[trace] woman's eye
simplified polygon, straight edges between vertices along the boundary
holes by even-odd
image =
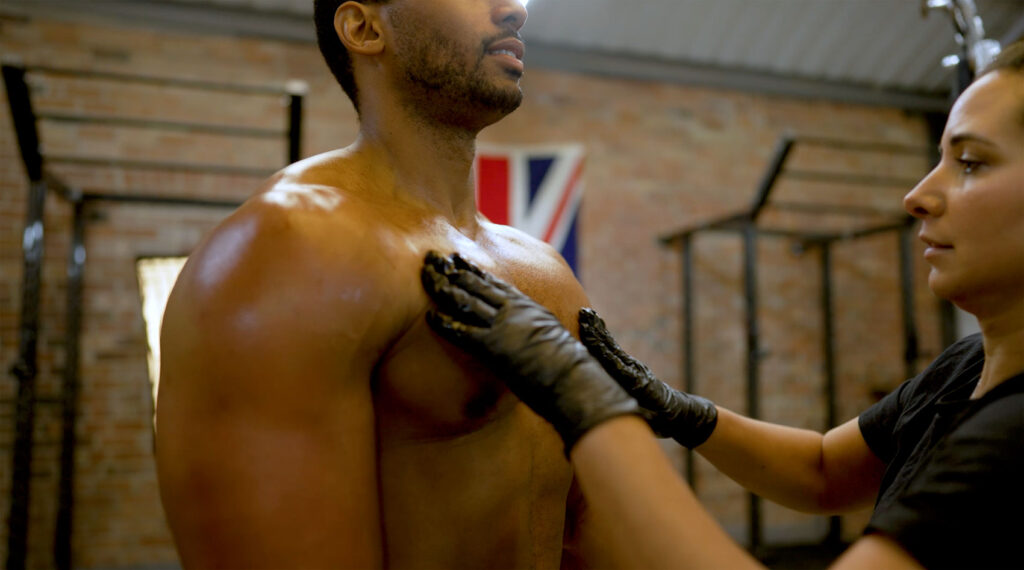
[[[956,160],[960,166],[962,172],[966,174],[973,174],[984,165],[981,161],[965,157],[961,157]]]

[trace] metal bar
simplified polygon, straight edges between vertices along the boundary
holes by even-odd
[[[62,390],[62,437],[58,499],[58,510],[55,529],[54,552],[55,567],[59,570],[70,570],[72,566],[71,547],[74,498],[75,452],[75,441],[79,384],[79,354],[82,308],[82,291],[86,251],[84,243],[85,223],[84,202],[79,200],[73,203],[73,225],[71,249],[67,267],[67,316],[65,346],[65,360]]]
[[[855,239],[892,231],[902,230],[909,223],[905,219],[895,223],[866,228],[859,230],[835,236],[838,239],[846,240]]]
[[[914,277],[912,257],[912,251],[913,225],[907,222],[898,234],[898,239],[900,274],[900,287],[905,346],[904,351],[904,378],[908,379],[916,375],[916,365],[919,355],[919,341],[916,328],[913,287]]]
[[[86,70],[44,66],[32,66],[27,68],[28,72],[39,73],[54,76],[99,80],[107,80],[158,86],[260,95],[276,95],[287,94],[285,86],[251,85],[242,85],[200,80],[129,74],[124,73]]]
[[[288,116],[288,148],[287,163],[290,164],[298,161],[301,157],[303,98],[302,94],[297,93],[293,93],[289,95]]]
[[[23,236],[23,277],[18,359],[10,371],[18,380],[18,387],[15,417],[15,439],[12,457],[11,496],[9,522],[7,570],[21,570],[25,568],[27,546],[28,514],[35,415],[35,382],[37,374],[37,348],[39,332],[39,312],[44,240],[44,212],[46,185],[43,181],[30,182],[26,225]]]
[[[2,69],[11,114],[21,154],[29,181],[26,220],[23,236],[23,274],[18,359],[11,369],[18,382],[15,411],[15,436],[12,455],[10,511],[8,517],[8,546],[6,564],[7,570],[23,570],[26,564],[31,468],[34,434],[40,294],[44,240],[44,212],[47,186],[43,176],[42,157],[40,153],[37,126],[23,67],[4,65]]]
[[[686,235],[681,241],[683,299],[682,325],[684,338],[683,345],[683,388],[686,392],[693,393],[697,390],[696,383],[694,361],[694,322],[693,299],[694,295],[693,278],[693,266],[692,235]],[[695,454],[692,449],[687,448],[686,455],[686,479],[695,492],[696,478]]]
[[[242,127],[204,123],[150,120],[126,117],[77,115],[51,112],[42,112],[38,114],[39,119],[53,122],[113,126],[135,128],[148,128],[162,130],[172,130],[238,137],[267,138],[277,138],[287,134],[286,130],[249,127]]]
[[[830,138],[826,137],[799,136],[795,138],[795,142],[804,145],[824,147],[857,152],[875,152],[889,154],[928,155],[930,149],[924,146],[906,145],[865,141],[856,141]]]
[[[781,174],[786,178],[804,181],[863,186],[912,188],[918,184],[919,179],[905,179],[893,177],[862,175],[843,173],[811,171],[795,169],[788,169]]]
[[[834,320],[833,281],[832,276],[833,268],[831,250],[831,242],[821,243],[821,297],[822,313],[824,366],[825,370],[826,430],[836,426],[835,389],[836,385],[834,340]]]
[[[110,202],[164,205],[173,206],[193,206],[212,207],[235,208],[241,205],[242,201],[217,200],[194,198],[186,198],[154,195],[105,193],[98,191],[86,191],[81,195],[84,200],[92,202]]]
[[[659,240],[663,245],[668,246],[677,241],[684,239],[697,232],[706,230],[725,229],[741,229],[746,226],[742,225],[748,218],[748,212],[744,212],[734,213],[699,224],[694,225],[660,237]]]
[[[12,120],[16,134],[22,159],[26,169],[26,173],[30,181],[39,181],[43,179],[42,160],[35,114],[32,107],[30,92],[25,79],[25,68],[9,65],[2,65],[2,71]]]
[[[823,344],[825,382],[824,393],[826,408],[826,431],[837,425],[836,401],[836,369],[834,343],[834,333],[833,268],[831,250],[832,242],[823,242],[821,246],[821,269],[822,338]],[[829,529],[825,543],[832,544],[838,544],[841,539],[841,517],[832,515],[829,519]]]
[[[846,216],[881,216],[902,217],[906,213],[901,211],[864,206],[842,205],[834,204],[773,201],[770,208],[779,210],[813,214],[832,214]]]
[[[746,301],[747,349],[747,391],[747,416],[753,419],[759,419],[759,365],[760,357],[757,286],[757,234],[751,221],[743,232],[743,259],[744,293]],[[749,498],[749,547],[752,552],[758,552],[761,547],[761,507],[760,498],[751,492]]]
[[[774,151],[772,159],[767,170],[758,187],[754,200],[751,205],[750,210],[748,214],[751,220],[755,221],[766,204],[776,181],[782,172],[783,166],[789,155],[794,145],[794,140],[787,136],[783,136],[779,140]]]
[[[760,236],[773,237],[791,239],[813,243],[819,241],[845,239],[846,234],[826,234],[819,232],[804,232],[777,228],[763,227],[755,227],[754,231]],[[683,238],[704,231],[737,233],[742,234],[745,230],[744,221],[737,220],[734,225],[726,225],[707,227],[696,230],[683,232],[660,238],[662,244],[668,247]]]
[[[71,188],[66,184],[55,174],[44,169],[43,176],[47,184],[48,191],[53,193],[71,204],[76,200],[79,193]]]
[[[58,405],[63,403],[63,399],[59,397],[41,397],[37,395],[35,399],[36,406],[49,405]],[[0,405],[11,405],[16,404],[18,398],[0,398]]]
[[[822,234],[814,235],[810,234],[803,236],[792,236],[796,239],[801,240],[804,247],[819,245],[826,242],[841,241],[848,241],[883,233],[903,230],[907,223],[906,221],[901,221],[896,223],[870,227],[848,232],[833,234]],[[760,233],[764,234],[763,229]],[[782,235],[778,233],[773,235]]]
[[[258,177],[266,177],[272,175],[276,170],[211,164],[198,164],[156,161],[152,161],[64,155],[56,156],[50,155],[47,160],[51,164],[71,164],[76,165],[139,170],[149,170],[226,175],[234,175]]]
[[[823,234],[819,232],[804,232],[772,228],[762,228],[764,227],[753,230],[760,236],[782,238],[813,242],[819,240],[833,239],[831,234]]]

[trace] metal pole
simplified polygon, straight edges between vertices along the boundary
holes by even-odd
[[[744,289],[746,301],[747,345],[747,413],[750,418],[755,419],[759,418],[759,363],[760,357],[759,336],[756,259],[757,255],[757,231],[751,218],[743,229],[744,281]],[[761,548],[761,505],[759,497],[750,492],[749,497],[749,542],[750,550],[755,553]]]
[[[82,306],[82,289],[86,251],[84,243],[85,221],[83,200],[78,196],[72,205],[74,209],[72,243],[67,269],[68,279],[67,304],[66,346],[62,393],[62,413],[63,429],[60,462],[60,474],[58,504],[54,548],[55,565],[58,570],[70,570],[72,566],[71,550],[74,495],[75,453],[75,440],[79,383],[79,354]]]
[[[784,165],[794,145],[794,140],[786,135],[779,139],[773,154],[772,160],[766,172],[759,185],[755,199],[751,205],[751,209],[749,215],[751,222],[755,221],[766,204],[776,181],[782,173]]]
[[[826,404],[826,429],[830,429],[837,424],[836,401],[836,371],[834,344],[834,314],[832,268],[832,242],[827,240],[820,243],[821,251],[821,295],[823,322],[823,342],[825,382],[824,393]],[[831,545],[839,544],[841,537],[841,517],[832,515],[829,520],[829,529],[826,542]]]
[[[913,286],[914,279],[913,272],[912,253],[913,225],[908,223],[899,233],[900,284],[905,345],[904,356],[904,380],[916,376],[916,365],[919,355],[919,343],[915,321]]]
[[[686,392],[693,393],[696,389],[696,383],[694,371],[694,357],[693,342],[694,338],[693,307],[693,265],[692,236],[688,234],[682,238],[682,244],[683,324],[683,387]],[[686,456],[686,477],[690,487],[695,487],[696,481],[695,455],[692,449],[687,449]]]
[[[301,82],[294,82],[289,84],[288,113],[288,148],[287,163],[290,164],[298,161],[301,157],[302,124],[303,106],[303,95],[306,90],[305,84]]]
[[[43,177],[38,135],[24,68],[4,65],[2,69],[11,115],[29,182],[26,223],[23,235],[23,278],[19,338],[19,357],[10,372],[18,379],[15,418],[15,437],[12,456],[11,494],[6,569],[11,570],[22,570],[26,567],[29,500],[35,414],[40,292],[44,239],[44,210],[47,186]]]

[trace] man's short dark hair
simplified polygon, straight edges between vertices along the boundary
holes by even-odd
[[[347,50],[338,37],[334,25],[334,19],[337,9],[345,0],[314,0],[314,19],[316,30],[318,46],[329,68],[343,90],[349,96],[358,113],[359,108],[358,97],[358,89],[354,79],[350,56]],[[365,4],[377,4],[387,2],[387,0],[359,0]]]

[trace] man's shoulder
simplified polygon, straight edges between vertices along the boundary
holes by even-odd
[[[214,308],[213,314],[229,318],[232,313],[243,312],[266,321],[265,326],[310,325],[310,320],[328,317],[349,318],[387,306],[399,308],[401,291],[389,247],[397,241],[386,226],[355,194],[323,184],[317,184],[285,175],[271,181],[210,232],[190,255],[167,310],[183,309],[194,312]]]
[[[499,262],[505,267],[516,273],[527,273],[533,277],[576,284],[576,278],[572,269],[563,257],[553,246],[518,229],[508,226],[486,222],[484,226],[492,251],[500,252]]]
[[[507,253],[508,260],[513,260],[525,263],[535,264],[540,268],[546,268],[562,272],[567,271],[571,274],[571,270],[559,252],[548,243],[536,238],[521,230],[510,226],[484,221],[482,225],[486,231],[488,240],[498,246]]]
[[[367,188],[367,182],[359,167],[342,150],[321,154],[290,165],[271,178],[233,213],[216,227],[197,248],[195,254],[223,259],[226,254],[234,258],[255,256],[263,267],[278,264],[297,270],[305,263],[331,262],[330,267],[342,267],[349,261],[363,262],[365,257],[375,257],[370,252],[377,247],[375,240],[386,240],[390,227],[387,216],[381,215],[379,202]]]
[[[496,259],[505,274],[520,290],[546,306],[561,318],[575,322],[576,311],[581,307],[590,305],[586,295],[575,274],[562,255],[549,244],[515,228],[486,222],[484,226],[491,251],[496,252]]]
[[[350,263],[362,263],[375,232],[366,230],[372,223],[358,202],[331,188],[287,181],[276,181],[251,198],[209,232],[189,256],[189,263],[205,275],[210,283],[244,277],[257,273],[286,271],[297,279],[310,271],[323,275],[323,270],[333,267],[341,268]]]

